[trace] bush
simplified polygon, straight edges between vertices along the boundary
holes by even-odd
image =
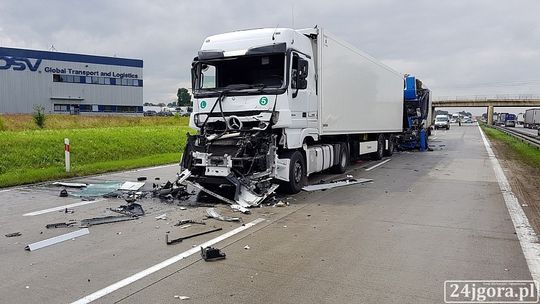
[[[5,131],[5,125],[1,115],[0,116],[0,131]]]
[[[33,119],[35,123],[39,128],[43,129],[45,125],[45,118],[46,120],[45,114],[45,110],[44,106],[40,105],[34,105],[33,107],[34,111],[33,115]]]

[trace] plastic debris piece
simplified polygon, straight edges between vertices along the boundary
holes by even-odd
[[[118,190],[127,191],[136,191],[140,189],[145,183],[143,182],[134,182],[126,181],[128,182],[124,182],[118,189]]]
[[[237,217],[232,217],[224,216],[218,213],[215,209],[216,208],[209,208],[205,211],[207,211],[207,216],[221,221],[230,221],[228,222],[240,221],[241,219]]]
[[[206,223],[204,222],[195,221],[190,219],[184,219],[186,220],[181,220],[177,223],[173,225],[176,226],[181,226],[187,224],[195,224],[206,225]]]
[[[138,176],[137,181],[141,182],[142,181],[146,181],[147,179],[147,177],[143,176],[140,177],[139,178]]]
[[[126,205],[122,205],[117,208],[109,208],[109,210],[126,215],[133,216],[142,216],[146,213],[145,212],[141,205],[137,203],[133,203]]]
[[[63,222],[47,224],[45,227],[48,229],[55,228],[66,228],[74,226],[77,222],[75,221],[71,221],[67,222]]]
[[[288,205],[282,201],[280,201],[273,206],[278,207],[284,207]]]
[[[249,250],[250,248],[249,244],[248,246],[247,244],[244,248],[244,249]]]
[[[79,183],[61,182],[54,182],[53,185],[61,186],[65,187],[80,188],[81,188],[89,186],[85,183]]]
[[[60,192],[59,197],[68,197],[68,193],[66,189],[62,189]]]
[[[89,230],[86,228],[79,230],[62,235],[51,238],[34,243],[30,244],[25,247],[26,250],[32,251],[46,247],[55,244],[68,240],[73,240],[74,238],[89,234]]]
[[[241,206],[242,205],[238,205],[234,204],[236,205],[231,205],[231,207],[233,210],[241,212],[245,214],[249,214],[250,212],[250,210],[245,207]]]
[[[191,298],[186,296],[175,295],[174,298],[176,298],[182,300],[188,300]]]
[[[167,215],[166,213],[155,217],[156,220],[167,220]]]
[[[13,232],[15,233],[11,233],[5,234],[5,237],[18,237],[22,235],[20,232]]]
[[[205,248],[201,247],[201,257],[206,261],[214,261],[224,259],[226,258],[226,254],[221,252],[220,249],[214,248],[209,246]]]

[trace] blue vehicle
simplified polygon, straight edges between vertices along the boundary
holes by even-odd
[[[499,125],[507,127],[515,127],[517,119],[517,118],[515,114],[507,113],[501,113],[498,115],[497,124]]]

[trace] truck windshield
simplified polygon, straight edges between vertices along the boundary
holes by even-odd
[[[203,91],[208,90],[230,88],[240,89],[259,88],[280,88],[284,85],[285,54],[268,54],[270,55],[237,57],[210,61],[206,62],[199,62],[200,66],[198,78],[195,84],[195,89]]]
[[[449,120],[445,117],[436,117],[436,121],[446,121]]]

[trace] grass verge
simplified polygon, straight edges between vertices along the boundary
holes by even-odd
[[[536,168],[540,168],[540,150],[534,147],[532,147],[513,137],[505,133],[493,128],[488,127],[483,124],[482,129],[490,140],[494,140],[504,144],[505,146],[513,151],[515,156],[521,161],[531,166]]]
[[[186,140],[187,127],[169,126],[138,126],[136,127],[122,127],[83,129],[37,130],[17,132],[0,132],[0,150],[2,154],[0,158],[0,187],[11,186],[67,177],[78,176],[178,162]],[[70,173],[66,173],[64,167],[64,153],[63,142],[64,138],[69,138],[71,146],[71,159],[72,167]]]

